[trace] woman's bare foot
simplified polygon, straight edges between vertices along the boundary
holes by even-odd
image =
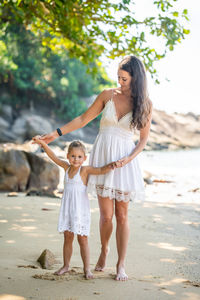
[[[106,251],[101,250],[101,254],[100,255],[97,263],[95,267],[95,271],[104,271],[104,267],[105,269],[107,255],[109,254],[110,250],[109,246],[106,250]]]
[[[117,267],[117,274],[115,280],[120,281],[127,281],[128,279],[128,277],[126,273],[125,274],[125,270],[124,267]]]
[[[90,270],[85,270],[84,272],[85,274],[85,278],[88,279],[93,279],[93,275],[91,271]]]
[[[54,271],[54,275],[62,275],[68,272],[69,272],[69,267],[68,266],[64,266],[62,267],[58,270],[55,272]]]

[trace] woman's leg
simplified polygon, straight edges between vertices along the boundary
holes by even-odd
[[[78,242],[80,246],[80,251],[84,267],[84,272],[86,279],[90,279],[93,278],[93,275],[90,270],[90,256],[89,249],[88,240],[87,236],[85,236],[77,235]]]
[[[114,209],[114,201],[109,198],[103,198],[100,196],[98,196],[99,205],[100,211],[100,228],[101,248],[101,253],[95,268],[96,271],[103,271],[104,268],[106,263],[106,257],[108,253],[109,249],[108,245],[110,237],[112,232],[113,226],[112,221]]]
[[[117,224],[116,231],[116,237],[118,256],[117,269],[117,273],[116,280],[126,280],[129,278],[128,277],[125,272],[125,264],[124,266],[128,242],[129,234],[128,213],[128,202],[119,201],[115,201],[115,212]]]
[[[57,271],[53,274],[57,275],[61,275],[69,271],[69,265],[72,254],[73,248],[73,244],[74,234],[73,232],[65,231],[64,233],[64,237],[63,254],[63,260],[64,262],[63,267],[62,267]]]

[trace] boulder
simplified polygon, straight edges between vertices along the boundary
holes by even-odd
[[[41,191],[47,190],[45,191],[52,191],[56,189],[59,182],[59,170],[58,166],[53,163],[46,158],[44,158],[29,152],[26,152],[27,159],[29,163],[31,169],[31,173],[29,179],[27,187],[29,190],[34,188]]]
[[[40,135],[48,133],[52,131],[53,131],[52,125],[51,124],[48,120],[43,117],[35,115],[30,115],[29,117],[28,115],[26,119],[27,123],[27,131],[26,138],[31,139],[32,139],[32,137],[39,134]]]
[[[12,131],[15,135],[16,137],[16,141],[20,142],[21,144],[26,138],[26,130],[27,132],[26,125],[26,118],[24,117],[20,117],[16,119],[12,127]]]
[[[13,149],[9,150],[5,148],[1,149],[0,150],[0,190],[3,191],[25,191],[27,186],[28,181],[31,170],[25,154],[21,151]]]
[[[0,109],[0,116],[4,118],[4,119],[10,123],[10,121],[11,123],[13,118],[12,107],[10,105],[4,104],[3,104]]]
[[[5,118],[0,117],[0,143],[5,142],[10,142],[14,141],[16,137],[15,136],[11,131],[9,127],[10,127],[10,126],[9,122],[4,119]]]
[[[59,170],[58,166],[51,162],[48,158],[44,157],[44,154],[35,154],[27,151],[32,147],[28,144],[21,145],[9,144],[0,145],[0,190],[13,192],[24,191],[37,190],[38,195],[55,196],[53,192],[56,189],[59,182]]]
[[[43,117],[31,114],[27,114],[29,115],[22,116],[17,118],[14,123],[12,127],[12,131],[15,135],[16,137],[16,141],[20,142],[21,143],[25,141],[26,140],[31,140],[33,136],[45,134],[52,131],[53,129],[51,123]]]
[[[56,260],[54,255],[50,250],[46,249],[42,252],[42,253],[37,260],[40,264],[43,269],[50,269],[52,265],[56,263]]]
[[[5,118],[0,117],[0,129],[1,131],[9,128],[10,124],[9,126],[9,122],[4,119]]]

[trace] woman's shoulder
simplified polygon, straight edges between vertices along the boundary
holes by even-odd
[[[103,103],[107,104],[105,103],[113,98],[113,94],[117,92],[116,91],[119,89],[115,87],[116,88],[108,88],[103,90],[101,94],[104,99],[105,102]]]

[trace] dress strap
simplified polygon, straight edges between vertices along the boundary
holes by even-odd
[[[112,89],[111,99],[113,102],[114,90],[114,89]]]

